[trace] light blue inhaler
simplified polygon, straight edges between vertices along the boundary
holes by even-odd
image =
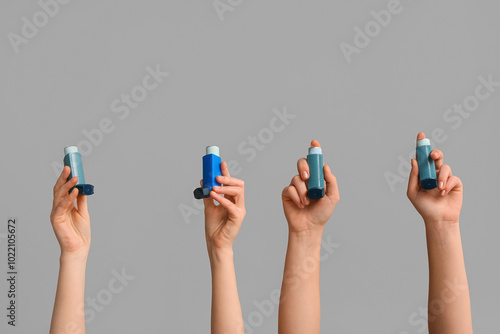
[[[308,181],[308,198],[314,200],[322,198],[325,194],[324,181],[323,162],[323,158],[322,149],[319,147],[310,147],[308,153],[307,157],[307,161],[309,166],[309,173],[310,175]]]
[[[429,139],[425,138],[417,141],[416,154],[418,165],[421,185],[422,189],[430,190],[436,188],[438,184],[437,181],[435,164],[434,160],[430,156],[432,151],[432,147]]]
[[[213,186],[221,186],[221,184],[216,181],[216,176],[221,175],[221,159],[219,155],[219,147],[215,146],[207,146],[206,151],[206,155],[202,157],[203,167],[203,186],[195,189],[194,192],[194,198],[199,199],[210,197],[210,192]]]
[[[64,165],[70,167],[71,171],[67,181],[76,176],[79,180],[75,186],[79,191],[79,195],[90,195],[94,194],[94,186],[90,184],[86,184],[84,174],[81,155],[78,151],[78,148],[75,146],[69,146],[64,148]]]

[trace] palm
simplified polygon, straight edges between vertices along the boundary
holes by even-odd
[[[88,247],[90,243],[90,223],[88,217],[83,216],[74,206],[65,212],[55,214],[53,218],[53,225],[54,231],[63,249],[71,252],[79,249]]]
[[[218,247],[221,246],[228,246],[232,243],[231,238],[234,232],[238,233],[239,227],[236,221],[236,217],[232,217],[221,205],[219,205],[212,209],[210,213],[206,215],[206,232],[207,238],[211,240],[214,245]],[[230,227],[237,226],[237,230],[233,231]]]
[[[283,205],[286,218],[291,228],[295,231],[303,231],[308,229],[313,226],[318,226],[325,225],[328,220],[334,211],[335,205],[330,198],[326,196],[313,202],[301,210],[290,198],[283,196]]]
[[[423,190],[419,191],[416,198],[413,202],[417,210],[425,220],[434,221],[458,221],[462,204],[463,194],[461,190],[454,190],[444,197],[440,195],[439,190],[435,189],[430,191]]]

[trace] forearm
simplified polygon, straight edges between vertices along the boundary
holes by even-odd
[[[211,267],[212,279],[212,306],[211,329],[211,334],[244,334],[244,327],[242,313],[238,294],[232,248],[223,250],[209,248],[209,255]]]
[[[452,223],[448,222],[442,223],[436,223],[426,222],[426,227],[427,245],[429,260],[429,334],[468,334],[472,333],[472,325],[469,292],[463,255],[459,226],[458,222]]]
[[[86,255],[81,256],[67,255],[63,254],[60,258],[60,268],[56,295],[50,330],[50,334],[85,333],[84,297],[85,287]]]
[[[290,232],[284,270],[283,281],[281,292],[279,311],[279,323],[278,327],[279,333],[286,334],[293,334],[295,333],[306,334],[312,333],[316,334],[320,332],[320,284],[319,286],[321,240],[323,228],[314,231],[310,231],[299,233]]]

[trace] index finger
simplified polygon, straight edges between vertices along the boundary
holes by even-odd
[[[305,181],[306,180],[308,179],[310,174],[309,167],[307,160],[308,159],[302,158],[297,161],[297,166],[298,174],[300,175],[301,179]],[[316,140],[312,140],[310,146],[311,147],[321,147],[319,142]]]
[[[444,158],[443,152],[437,149],[434,149],[431,153],[430,155],[431,157],[435,162],[435,166],[438,171],[441,167],[442,167]]]
[[[224,160],[223,163],[222,161],[220,165],[221,169],[221,173],[223,177],[224,176],[230,177],[230,174],[228,169],[227,164]]]
[[[330,167],[326,164],[324,167],[324,177],[326,185],[326,190],[325,192],[326,196],[331,197],[339,197],[339,191],[336,177],[335,177],[331,171]]]
[[[244,182],[242,180],[227,176],[223,176],[221,175],[216,177],[216,181],[225,186],[237,186],[242,187],[244,186]]]
[[[59,189],[62,186],[66,183],[71,171],[71,169],[69,166],[65,166],[62,171],[55,184],[53,188],[53,193],[55,194]]]
[[[306,159],[304,158],[302,158],[297,161],[297,169],[300,176],[302,180],[306,181],[309,177],[309,166]]]

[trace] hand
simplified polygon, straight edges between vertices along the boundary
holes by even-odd
[[[299,174],[293,177],[290,185],[284,188],[282,195],[283,206],[286,218],[291,232],[300,232],[323,227],[333,213],[334,209],[340,198],[336,177],[332,174],[329,166],[324,164],[325,192],[325,196],[318,200],[310,200],[307,196],[307,180],[309,177],[309,168],[306,158],[300,158],[297,163],[297,167]],[[313,140],[311,146],[316,147],[320,147],[319,141]]]
[[[70,173],[70,167],[65,166],[53,189],[54,196],[52,212],[50,218],[55,233],[61,248],[61,255],[72,254],[86,257],[88,254],[91,240],[90,223],[87,205],[87,196],[78,196],[78,189],[74,188],[69,194],[70,189],[74,187],[78,181],[78,177],[74,177],[70,180],[66,181]],[[75,205],[75,198],[77,203],[78,209]]]
[[[232,249],[233,242],[241,226],[244,217],[246,213],[244,202],[244,181],[230,177],[226,162],[221,162],[221,176],[217,176],[216,179],[222,186],[213,186],[209,197],[203,199],[205,210],[205,230],[208,248],[223,249]],[[220,205],[215,205],[214,200],[220,203]]]
[[[457,177],[452,175],[451,167],[443,164],[443,153],[439,150],[433,150],[430,156],[435,162],[436,173],[438,180],[438,188],[427,190],[422,189],[420,185],[418,165],[416,159],[411,160],[412,169],[410,173],[407,195],[414,206],[426,223],[434,223],[445,222],[458,223],[463,197],[463,186],[461,180]],[[424,133],[418,133],[417,140],[425,138]]]

